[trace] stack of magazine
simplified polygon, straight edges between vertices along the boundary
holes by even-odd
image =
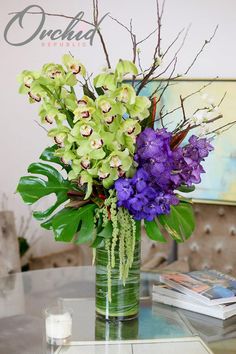
[[[154,301],[168,305],[210,316],[224,320],[236,315],[236,279],[214,270],[204,270],[202,271],[196,271],[185,273],[172,272],[163,274],[160,277],[160,282],[153,285],[153,291],[152,296]]]

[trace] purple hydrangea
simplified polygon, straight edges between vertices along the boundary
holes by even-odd
[[[132,178],[119,178],[115,183],[115,188],[117,192],[118,202],[118,206],[126,207],[136,220],[145,219],[149,221],[153,220],[158,215],[170,213],[170,209],[171,205],[177,205],[179,201],[174,192],[177,188],[184,184],[190,186],[190,185],[200,183],[201,179],[200,175],[204,172],[201,162],[208,156],[209,152],[213,150],[212,146],[206,138],[199,138],[194,135],[191,136],[187,145],[183,147],[179,147],[172,151],[171,144],[172,134],[166,131],[166,129],[161,129],[156,131],[150,128],[146,128],[137,138],[137,144],[135,160],[138,164],[138,168],[135,174]]]

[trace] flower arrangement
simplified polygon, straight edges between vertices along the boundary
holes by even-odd
[[[191,204],[182,194],[193,191],[195,184],[201,183],[201,174],[205,172],[202,163],[213,149],[211,141],[217,130],[208,131],[205,136],[198,136],[197,131],[191,135],[190,131],[202,124],[207,124],[221,118],[215,105],[211,103],[204,110],[204,114],[211,114],[211,119],[199,121],[199,114],[203,110],[197,109],[193,117],[186,117],[183,103],[195,93],[180,99],[183,116],[172,131],[168,131],[163,122],[162,109],[157,120],[156,112],[166,86],[159,93],[157,89],[148,97],[142,96],[142,90],[149,82],[157,77],[156,72],[165,56],[160,49],[161,12],[157,1],[158,19],[158,42],[155,49],[153,63],[149,69],[140,71],[136,66],[137,42],[132,41],[135,55],[133,61],[119,59],[116,68],[112,70],[103,38],[102,43],[107,60],[108,68],[94,78],[92,84],[83,64],[71,55],[66,53],[62,59],[62,64],[46,63],[40,71],[23,71],[19,77],[21,93],[28,95],[30,103],[40,102],[39,115],[42,123],[52,127],[48,131],[48,135],[55,143],[45,149],[40,158],[43,162],[31,164],[28,169],[30,176],[21,177],[17,189],[26,203],[31,204],[52,193],[56,195],[56,202],[45,211],[34,211],[33,216],[42,222],[40,226],[54,232],[56,241],[71,242],[78,244],[89,243],[95,252],[104,249],[103,263],[107,279],[107,298],[112,302],[112,271],[118,266],[118,279],[125,285],[134,264],[136,242],[140,237],[141,222],[143,221],[147,236],[156,241],[166,242],[163,229],[177,242],[181,242],[190,237],[194,229],[194,219]],[[206,41],[194,59],[192,65],[206,44],[211,41]],[[49,163],[57,164],[62,171],[53,166]],[[176,56],[171,64],[176,65]],[[46,180],[34,175],[43,175]],[[161,125],[156,125],[156,120],[160,121]],[[132,29],[125,28],[132,34]],[[167,79],[168,84],[173,77]]]

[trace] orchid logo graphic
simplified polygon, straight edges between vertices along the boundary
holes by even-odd
[[[47,39],[51,41],[63,40],[72,41],[79,41],[84,40],[88,41],[90,45],[93,45],[94,37],[100,26],[102,22],[108,14],[106,14],[94,24],[84,19],[84,12],[80,11],[77,15],[71,18],[71,21],[68,25],[64,30],[59,28],[55,29],[44,29],[45,24],[46,20],[47,14],[41,6],[37,5],[29,5],[24,10],[12,14],[14,15],[8,23],[4,31],[4,38],[6,42],[10,45],[15,46],[22,46],[27,44],[33,41],[37,36],[40,41]],[[36,27],[30,35],[22,41],[14,42],[9,39],[11,33],[17,25],[21,31],[25,29],[23,25],[27,16],[38,15],[34,17],[38,23],[36,23]],[[77,33],[74,28],[81,23],[85,23],[91,27],[88,31],[79,30]],[[70,18],[68,15],[67,18]]]

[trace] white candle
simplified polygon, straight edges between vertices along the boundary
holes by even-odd
[[[72,332],[72,318],[70,312],[66,312],[62,314],[49,314],[47,318],[46,319],[46,334],[49,339],[65,339],[71,336]]]

